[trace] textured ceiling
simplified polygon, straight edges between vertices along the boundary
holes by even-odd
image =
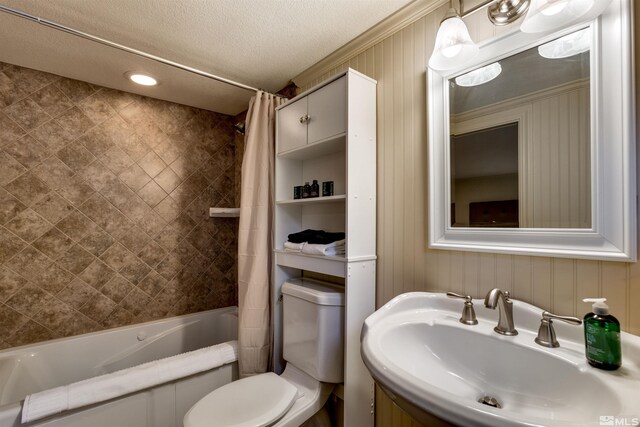
[[[122,0],[0,0],[1,4],[122,44],[252,86],[271,91],[280,90],[293,77],[369,28],[414,0]],[[0,12],[0,61],[38,69],[89,82],[229,114],[236,114],[246,109],[252,92],[216,82],[73,36]],[[125,80],[122,74],[135,70],[146,71],[158,77],[161,84],[152,90],[138,87]]]

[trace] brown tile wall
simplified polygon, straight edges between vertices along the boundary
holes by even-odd
[[[236,206],[236,158],[232,117],[96,86],[0,62],[0,349],[209,309],[237,304],[237,219],[209,219],[209,206]]]
[[[235,195],[236,193],[235,207],[240,207],[241,197],[240,199],[241,191],[241,181],[242,163],[244,156],[244,151],[245,145],[244,140],[245,134],[235,131],[234,143],[236,156],[235,157]],[[247,109],[234,117],[233,123],[237,123],[246,122]]]

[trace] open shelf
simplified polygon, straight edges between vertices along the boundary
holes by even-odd
[[[296,160],[303,160],[316,158],[346,150],[345,149],[346,132],[340,133],[331,137],[284,152],[278,154],[277,156],[281,158],[286,158]]]
[[[210,217],[239,217],[240,215],[240,208],[226,208],[210,207],[209,212]]]
[[[312,205],[330,203],[338,203],[343,202],[347,199],[345,195],[335,195],[333,196],[320,197],[301,199],[293,199],[277,201],[276,202],[277,205]]]
[[[338,277],[345,277],[345,266],[347,261],[345,257],[335,256],[328,256],[304,254],[299,252],[291,252],[276,248],[275,253],[277,265],[327,274]]]

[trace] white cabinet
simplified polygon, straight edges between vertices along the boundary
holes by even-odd
[[[347,119],[346,114],[346,78],[341,78],[330,83],[318,90],[312,93],[308,97],[308,143],[315,143],[345,132]]]
[[[346,129],[346,79],[338,79],[307,95],[287,104],[278,111],[277,125],[279,134],[277,153],[281,154],[304,146],[308,144],[320,143],[327,139],[343,135]]]
[[[277,109],[275,176],[274,263],[273,281],[274,357],[276,372],[280,373],[284,367],[282,356],[282,309],[280,287],[284,281],[311,272],[334,276],[345,282],[345,340],[344,425],[355,427],[373,426],[373,382],[361,359],[359,338],[364,319],[375,311],[376,225],[376,81],[350,69],[345,72],[302,94]],[[316,256],[285,252],[283,247],[288,235],[308,228],[346,232],[346,256]],[[293,187],[314,180],[334,182],[334,196],[293,200]]]
[[[279,136],[278,153],[288,151],[307,144],[307,125],[305,121],[307,112],[307,99],[305,98],[293,103],[287,104],[287,108],[283,109],[278,112],[277,125]]]

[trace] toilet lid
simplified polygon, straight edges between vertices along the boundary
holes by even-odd
[[[294,404],[297,394],[297,388],[274,373],[266,373],[235,381],[217,389],[207,395],[195,404],[184,417],[184,427],[214,427],[219,426],[232,427],[267,427],[283,416]]]

